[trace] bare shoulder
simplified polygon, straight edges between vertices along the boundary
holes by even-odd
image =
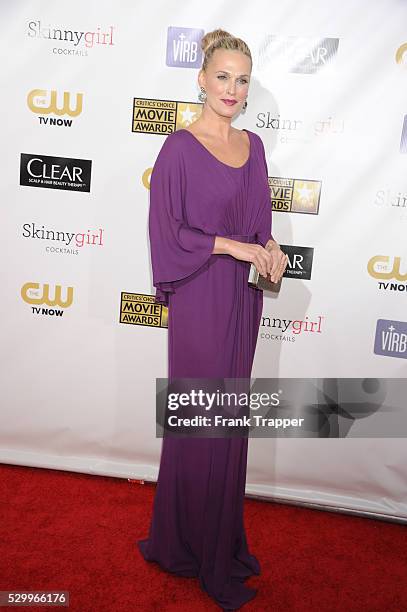
[[[193,123],[188,126],[180,129],[176,131],[182,133],[182,131],[187,131],[193,134],[194,135],[199,137],[203,135],[194,125]]]
[[[183,128],[181,128],[175,131],[177,131],[178,132],[184,130],[191,131],[189,132],[194,132],[195,128],[191,129],[191,126],[195,125],[193,123],[191,124],[190,125]]]

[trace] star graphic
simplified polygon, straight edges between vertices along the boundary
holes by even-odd
[[[186,110],[181,110],[180,113],[182,117],[181,123],[184,125],[188,125],[192,123],[194,121],[194,117],[197,113],[191,110],[188,104],[185,109]]]
[[[310,203],[312,196],[313,190],[304,185],[304,183],[302,185],[304,186],[300,187],[297,187],[296,191],[299,196],[300,200],[305,201],[305,203]]]

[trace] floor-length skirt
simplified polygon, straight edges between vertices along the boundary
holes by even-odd
[[[163,438],[158,478],[149,537],[137,542],[145,560],[158,562],[164,570],[183,576],[197,576],[203,590],[224,610],[237,609],[255,596],[257,591],[244,583],[247,578],[260,573],[260,566],[256,557],[248,551],[243,512],[247,466],[248,437],[201,438],[193,437],[178,438],[169,436]],[[248,265],[243,262],[235,263],[228,258],[217,264],[217,274],[228,277],[235,288],[235,295],[242,295],[236,306],[245,323],[244,331],[237,334],[237,322],[231,328],[235,341],[225,345],[211,360],[205,361],[205,354],[214,350],[201,344],[202,353],[199,371],[202,377],[223,373],[228,377],[250,377],[262,304],[258,291],[247,286]],[[201,301],[200,319],[211,309],[205,308],[204,281],[202,294],[190,284],[178,287],[176,295],[171,296],[169,311],[169,356],[173,354],[175,344],[179,352],[181,343],[191,342],[181,322],[186,320],[179,305],[187,304],[189,291],[197,291]],[[199,366],[187,359],[178,368],[170,361],[170,374],[172,378],[176,376],[195,377]],[[184,354],[188,355],[188,347],[184,346]],[[210,326],[209,319],[204,325]]]

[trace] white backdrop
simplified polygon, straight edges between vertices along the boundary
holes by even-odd
[[[277,296],[267,292],[252,377],[405,377],[407,353],[402,340],[406,332],[407,116],[407,4],[400,1],[347,0],[343,2],[272,0],[243,3],[187,2],[56,2],[2,0],[1,7],[2,227],[2,362],[0,456],[1,462],[152,480],[156,480],[161,442],[155,435],[155,378],[167,376],[167,333],[164,311],[151,305],[153,292],[147,230],[149,176],[167,129],[178,129],[199,112],[196,45],[188,42],[219,26],[248,41],[254,62],[247,112],[233,124],[259,133],[266,148],[272,198],[276,197],[272,232],[280,244],[313,249],[311,278],[301,278],[301,264],[293,265]],[[251,439],[246,492],[269,498],[407,519],[407,446],[404,438],[290,439]],[[156,109],[140,132],[134,131],[133,106],[136,97],[152,108],[159,100],[179,103],[175,122],[163,124]],[[44,181],[52,165],[72,170],[56,188],[30,180]],[[147,304],[148,318],[129,318],[120,311],[133,304]],[[390,326],[401,342],[375,350]],[[279,199],[284,178],[295,188]],[[90,187],[84,161],[91,160]],[[300,321],[317,322],[318,326],[304,328]],[[72,166],[81,167],[75,179]]]

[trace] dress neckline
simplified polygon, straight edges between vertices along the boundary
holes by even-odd
[[[239,170],[244,168],[249,162],[251,158],[252,152],[252,143],[250,133],[247,129],[242,129],[247,133],[249,140],[249,154],[247,159],[242,166],[232,166],[218,159],[191,131],[184,128],[182,128],[176,131],[183,131],[189,133],[196,142],[215,160],[222,165],[235,170]]]

